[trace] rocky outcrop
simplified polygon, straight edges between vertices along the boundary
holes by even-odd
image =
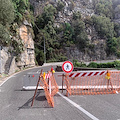
[[[21,67],[25,66],[23,67],[28,66],[34,66],[35,64],[35,59],[34,46],[34,42],[32,36],[32,35],[29,30],[29,27],[31,30],[31,23],[29,26],[28,24],[26,25],[24,24],[20,26],[19,31],[20,38],[22,39],[24,46],[24,52],[21,54],[20,59],[17,63],[17,66]]]
[[[15,56],[12,55],[14,54],[10,54],[9,49],[9,47],[2,47],[2,49],[0,51],[0,65],[1,63],[0,68],[0,74],[3,73],[8,74],[12,74],[13,73],[18,69],[15,61]]]
[[[16,57],[13,52],[9,51],[13,49],[12,47],[2,47],[2,49],[0,51],[0,74],[3,73],[7,74],[11,74],[15,72],[15,71],[24,67],[28,67],[35,66],[35,58],[34,47],[34,43],[30,29],[32,29],[32,25],[26,21],[25,20],[21,26],[20,25],[19,31],[19,35],[21,39],[23,44],[24,44],[23,48],[24,50],[20,56],[18,57],[20,58],[19,61],[16,61]]]

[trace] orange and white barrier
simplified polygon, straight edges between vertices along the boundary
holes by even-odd
[[[76,94],[80,94],[78,95],[84,94],[82,95],[91,94],[105,94],[118,93],[120,90],[120,71],[96,71],[94,72],[80,72],[78,73],[76,72],[64,75],[63,78],[64,85],[63,83],[64,88],[66,88],[67,94],[67,96],[69,92],[69,95]]]
[[[76,73],[72,73],[68,76],[71,77],[80,77],[93,76],[105,75],[107,72],[105,71],[100,71],[98,72],[84,72]]]
[[[40,85],[44,88],[45,94],[47,100],[49,105],[52,107],[54,107],[54,98],[53,100],[54,95],[58,92],[58,86],[54,77],[54,75],[52,71],[47,73],[46,75],[45,71],[42,75],[42,71],[41,71],[37,84],[35,92],[33,98],[31,106],[33,106],[33,104],[37,90],[39,85]]]

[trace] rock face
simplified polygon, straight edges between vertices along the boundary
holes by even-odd
[[[15,59],[17,57],[13,55],[15,54],[10,53],[10,47],[3,47],[0,51],[0,75],[1,73],[10,74],[15,72],[15,71],[24,67],[28,67],[36,65],[35,64],[35,58],[34,47],[34,43],[31,32],[28,30],[33,28],[31,28],[31,24],[30,24],[26,21],[23,22],[24,24],[20,26],[19,31],[20,38],[21,38],[24,45],[24,50],[20,56],[20,59],[17,63]]]
[[[3,73],[8,74],[12,74],[13,73],[18,69],[15,61],[15,56],[12,54],[10,54],[9,49],[9,47],[2,47],[2,49],[0,51],[0,60],[1,58],[0,62],[1,66],[0,64],[0,74]]]
[[[24,46],[24,51],[21,55],[20,58],[21,58],[19,62],[18,61],[17,66],[21,67],[26,66],[34,66],[35,65],[35,61],[34,46],[34,41],[33,41],[31,33],[28,31],[28,27],[31,27],[29,26],[27,27],[26,25],[21,25],[19,30],[19,34],[23,42]]]

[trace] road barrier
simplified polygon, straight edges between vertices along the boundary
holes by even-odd
[[[62,75],[62,89],[65,88],[67,92],[66,94],[67,96],[70,95],[88,95],[93,94],[91,95],[95,94],[93,95],[102,94],[111,94],[118,93],[120,90],[120,71],[98,71],[94,72],[84,72],[74,73]]]
[[[39,76],[38,82],[37,83],[35,92],[33,98],[31,106],[33,106],[34,101],[37,91],[39,85],[43,87],[45,92],[45,95],[49,105],[52,107],[54,107],[54,98],[53,100],[54,95],[58,92],[58,86],[55,80],[53,72],[51,71],[46,74],[44,72],[42,75],[42,69],[41,72]]]
[[[60,85],[62,84],[62,93],[64,88],[66,91],[66,95],[90,95],[107,94],[112,94],[119,93],[120,91],[120,71],[105,71],[107,70],[102,71],[98,71],[92,72],[93,71],[81,72],[75,72],[68,74],[69,73],[60,75],[57,76],[62,76],[62,83],[61,83],[59,79],[58,78],[56,83],[56,81],[53,73],[55,72],[53,69],[53,68],[50,69],[52,70],[47,73],[42,73],[42,69],[40,75],[36,74],[29,74],[26,76],[24,77],[26,78],[30,78],[28,79],[27,80],[27,82],[25,82],[25,88],[27,85],[27,83],[29,79],[29,85],[32,85],[30,81],[32,81],[36,79],[36,78],[39,80],[35,83],[37,83],[35,92],[33,98],[31,106],[33,106],[34,101],[38,88],[39,87],[40,87],[44,89],[46,98],[49,105],[49,106],[54,107],[54,96],[58,91],[60,86],[58,87],[57,82]],[[39,79],[38,77],[39,75]]]

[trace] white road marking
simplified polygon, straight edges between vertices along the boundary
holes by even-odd
[[[3,80],[2,84],[0,84],[0,86],[1,86],[11,78],[13,77],[13,75],[9,77],[4,81]]]
[[[79,105],[74,102],[68,98],[64,96],[60,93],[58,92],[59,95],[63,98],[74,106],[79,110],[81,111],[93,120],[100,120],[94,116],[83,108]]]
[[[39,73],[41,71],[39,70],[36,72]]]

